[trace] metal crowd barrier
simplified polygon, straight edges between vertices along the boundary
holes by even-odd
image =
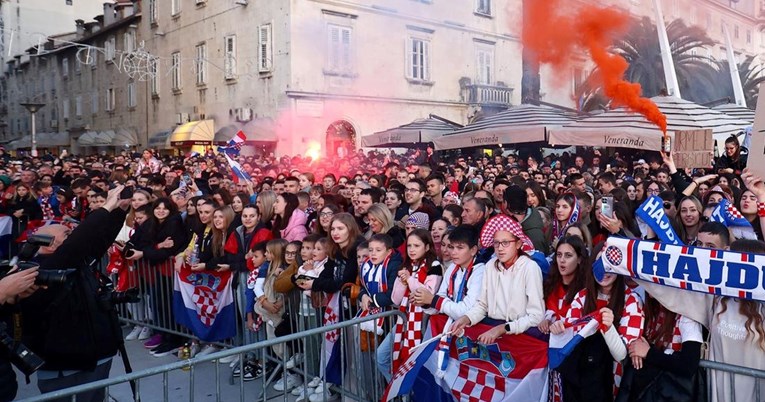
[[[136,401],[140,401],[146,391],[141,382],[155,376],[162,376],[162,400],[166,401],[178,398],[170,392],[170,387],[180,384],[169,380],[172,372],[187,372],[189,401],[194,401],[196,388],[196,372],[200,370],[199,366],[204,363],[215,362],[215,387],[204,391],[214,394],[216,401],[233,399],[222,399],[223,391],[231,391],[222,384],[220,359],[237,354],[242,361],[249,354],[259,354],[263,356],[270,353],[268,349],[279,348],[286,348],[288,344],[308,342],[310,338],[321,338],[333,331],[341,331],[341,341],[353,339],[347,337],[343,338],[342,333],[353,332],[353,328],[364,322],[385,318],[399,317],[405,320],[406,316],[398,310],[391,310],[376,315],[353,319],[322,327],[314,328],[251,344],[224,350],[211,354],[139,371],[30,398],[22,400],[26,402],[40,402],[53,400],[59,398],[70,398],[74,402],[78,393],[128,384],[134,380],[136,387]],[[238,398],[240,402],[255,400],[266,401],[280,396],[286,401],[288,396],[286,391],[276,394],[272,393],[272,387],[268,387],[270,379],[263,377],[258,381],[261,386],[259,391],[253,387],[246,386],[242,380],[238,382]],[[343,371],[345,375],[342,384],[334,384],[331,389],[340,394],[344,399],[360,401],[379,400],[379,395],[375,393],[376,399],[370,399],[366,390],[364,394],[358,393],[358,388],[352,383],[346,385],[346,380],[355,377],[358,373],[349,371],[349,366],[343,360]],[[308,375],[305,365],[289,370],[304,376]],[[358,348],[358,344],[346,343],[343,350]],[[282,368],[286,362],[286,355],[282,354],[280,363]],[[246,395],[248,391],[261,394],[255,398]],[[148,392],[155,396],[161,391],[149,388]],[[321,356],[319,364],[325,365],[327,361]]]
[[[713,390],[712,383],[712,379],[715,375],[715,371],[719,371],[726,374],[729,382],[728,390],[723,390],[725,396],[723,400],[728,401],[763,401],[761,390],[761,386],[765,380],[765,370],[761,370],[740,366],[705,360],[701,360],[699,365],[707,370],[707,390],[708,400],[712,400],[712,394]],[[747,395],[736,395],[736,385],[737,381],[746,384],[746,388],[753,386],[753,394]],[[752,382],[755,384],[747,384]]]

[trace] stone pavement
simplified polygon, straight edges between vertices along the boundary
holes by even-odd
[[[264,384],[263,379],[245,382],[242,389],[238,378],[232,383],[231,370],[228,364],[220,364],[218,374],[216,375],[215,363],[207,362],[196,367],[194,371],[194,386],[192,391],[190,383],[190,371],[177,370],[168,374],[168,401],[219,401],[232,402],[242,400],[250,402],[255,400],[260,394]],[[143,346],[143,341],[127,341],[126,346],[133,370],[137,371],[179,361],[174,355],[157,358],[149,354]],[[142,402],[164,401],[163,375],[144,378],[139,383]],[[30,384],[26,384],[22,375],[17,372],[17,379],[19,383],[19,389],[17,400],[39,395],[36,383],[36,376],[32,375]],[[123,384],[110,388],[110,394],[113,400],[120,402],[132,401],[132,395],[129,385]],[[271,384],[268,391],[272,401],[293,401],[297,398],[288,393],[286,396],[274,390]],[[113,361],[111,373],[112,377],[124,374],[124,370],[121,357],[117,356]],[[216,399],[216,377],[220,385],[220,399]],[[240,388],[243,392],[244,397],[240,400]],[[129,328],[124,328],[125,333],[129,332]]]

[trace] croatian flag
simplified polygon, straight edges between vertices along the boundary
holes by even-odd
[[[218,152],[226,154],[239,155],[242,146],[247,139],[243,131],[239,130],[231,140],[227,144],[225,147],[218,147]]]
[[[418,349],[402,366],[409,369],[399,370],[387,391],[387,398],[412,392],[412,400],[417,401],[547,401],[547,341],[538,330],[533,329],[519,335],[503,335],[490,345],[484,345],[477,342],[477,337],[495,326],[505,323],[496,320],[486,319],[480,323],[466,328],[463,337],[453,337],[449,350],[449,358],[445,371],[439,373],[435,356],[432,353],[440,342],[434,342]],[[430,321],[431,332],[441,334],[447,318],[440,314],[431,316]]]
[[[224,153],[225,156],[229,164],[232,171],[232,179],[234,183],[238,183],[243,180],[244,181],[251,181],[251,176],[243,169],[239,163],[230,158],[228,154]]]
[[[711,218],[712,221],[716,221],[722,223],[729,228],[734,236],[739,239],[743,238],[744,239],[757,240],[757,237],[751,224],[736,208],[734,205],[724,198],[713,212]]]
[[[175,274],[173,302],[175,321],[192,331],[193,334],[201,340],[207,342],[219,341],[234,337],[236,333],[236,313],[233,302],[232,280],[233,276],[230,271],[221,272],[213,271],[205,271],[193,272],[185,263],[180,273]]]
[[[340,330],[329,331],[324,334],[323,349],[324,356],[323,360],[324,366],[320,368],[322,378],[329,383],[338,385],[342,383],[341,345],[340,340]],[[340,293],[327,294],[327,305],[324,312],[323,319],[323,325],[325,326],[339,323],[340,314],[341,314],[339,301]]]
[[[548,355],[549,359],[549,369],[555,369],[561,365],[565,359],[569,355],[582,340],[596,333],[600,324],[599,320],[600,314],[596,312],[579,319],[571,323],[566,323],[566,328],[564,332],[558,335],[550,334]]]

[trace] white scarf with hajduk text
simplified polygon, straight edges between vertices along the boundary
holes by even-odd
[[[680,289],[722,296],[734,297],[749,300],[765,301],[765,269],[765,255],[669,244],[614,237],[609,237],[600,258],[593,267],[593,273],[599,281],[605,273],[613,273],[632,277]]]

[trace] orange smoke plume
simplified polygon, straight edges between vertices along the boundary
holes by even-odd
[[[666,133],[667,125],[666,118],[651,100],[641,97],[641,88],[639,84],[626,81],[624,75],[629,65],[623,57],[608,51],[615,37],[625,32],[629,24],[629,17],[619,10],[594,6],[587,6],[573,11],[569,3],[563,3],[559,0],[527,0],[522,35],[523,44],[534,52],[539,63],[550,64],[556,71],[570,71],[572,56],[578,52],[586,51],[597,66],[596,77],[602,83],[605,95],[612,100],[613,106],[625,106],[631,110],[644,116]],[[571,13],[562,16],[558,10]]]

